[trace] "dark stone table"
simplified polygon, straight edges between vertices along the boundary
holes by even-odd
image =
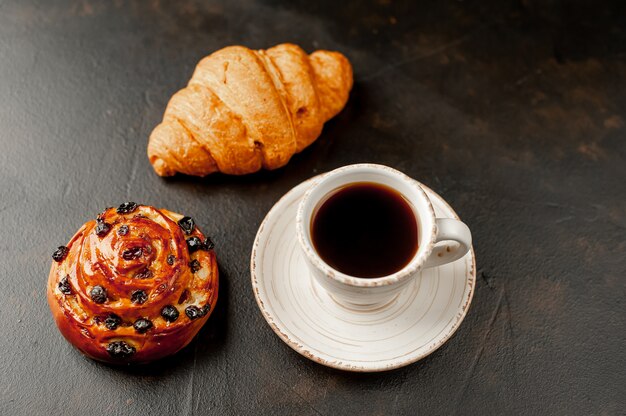
[[[407,2],[383,1],[214,2],[116,1],[37,2],[0,0],[0,318],[0,415],[220,415],[261,414],[336,415],[494,414],[623,415],[626,403],[626,2],[494,1]],[[262,318],[251,291],[248,258],[257,227],[275,201],[302,180],[339,166],[362,161],[383,163],[407,172],[444,196],[473,230],[478,268],[477,287],[469,314],[453,338],[432,355],[408,367],[382,374],[353,374],[325,368],[298,355],[279,340]],[[193,344],[172,358],[145,367],[115,368],[86,359],[65,341],[54,326],[44,295],[52,250],[105,207],[129,200],[165,207],[193,216],[216,242],[222,272],[218,308]],[[186,83],[199,58],[231,43],[263,48],[286,41],[297,43],[309,51],[321,48],[343,51],[353,62],[356,83],[346,109],[326,126],[318,141],[280,170],[241,177],[176,178],[165,180],[155,175],[146,157],[146,138],[160,119],[169,97]]]

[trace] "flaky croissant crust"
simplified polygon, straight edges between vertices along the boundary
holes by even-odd
[[[173,354],[188,344],[206,321],[216,305],[218,290],[218,269],[214,251],[197,227],[184,231],[177,222],[184,217],[170,211],[140,205],[127,212],[109,208],[99,216],[97,221],[89,221],[80,228],[60,254],[56,252],[49,276],[47,291],[49,304],[58,327],[66,339],[87,356],[99,360],[114,363],[145,363]]]
[[[308,55],[298,46],[291,44],[281,44],[269,49],[256,51],[240,46],[233,46],[222,49],[202,59],[198,64],[188,85],[173,96],[167,106],[162,123],[153,130],[148,143],[148,157],[157,174],[168,177],[178,172],[191,175],[202,176],[218,171],[237,175],[255,172],[262,168],[274,169],[285,165],[293,155],[311,144],[320,134],[324,123],[338,113],[345,106],[353,82],[352,69],[348,60],[341,53],[321,50]]]

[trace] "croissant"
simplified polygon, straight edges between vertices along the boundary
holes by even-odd
[[[308,55],[298,46],[291,44],[280,44],[269,49],[254,51],[241,46],[226,47],[202,59],[198,64],[188,85],[173,96],[167,106],[163,120],[151,133],[147,151],[150,162],[158,175],[170,176],[178,172],[190,175],[202,176],[218,171],[228,174],[240,175],[255,172],[262,168],[275,169],[285,165],[293,155],[311,144],[320,134],[324,123],[342,110],[346,103],[353,83],[352,68],[347,58],[340,53],[320,50]]]
[[[218,269],[212,242],[201,233],[192,219],[170,211],[128,202],[116,208],[108,208],[94,220],[83,225],[66,246],[60,246],[54,253],[47,288],[48,302],[57,326],[64,337],[85,355],[98,360],[113,363],[145,363],[173,354],[188,344],[206,321],[216,305],[218,290]]]

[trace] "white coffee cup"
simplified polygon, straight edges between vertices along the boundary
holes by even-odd
[[[471,247],[471,233],[467,225],[457,219],[436,217],[431,202],[419,182],[396,170],[386,166],[373,164],[356,164],[339,168],[318,177],[307,191],[299,204],[296,222],[298,240],[305,257],[307,264],[318,283],[337,301],[355,307],[370,307],[390,301],[410,282],[419,276],[423,268],[439,266],[456,260],[464,256]],[[410,204],[415,214],[418,226],[418,249],[407,265],[397,272],[386,276],[374,278],[363,278],[345,274],[329,266],[319,255],[314,248],[311,237],[311,222],[317,207],[331,193],[347,185],[360,182],[370,182],[384,185],[400,193]]]

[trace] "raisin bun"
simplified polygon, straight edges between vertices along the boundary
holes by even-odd
[[[54,252],[47,290],[48,301],[57,326],[66,339],[88,357],[111,363],[145,363],[176,353],[190,342],[207,320],[215,305],[218,293],[218,268],[211,240],[205,237],[195,225],[193,219],[166,210],[128,202],[116,208],[108,208],[94,220],[83,225],[66,246],[61,246]]]

